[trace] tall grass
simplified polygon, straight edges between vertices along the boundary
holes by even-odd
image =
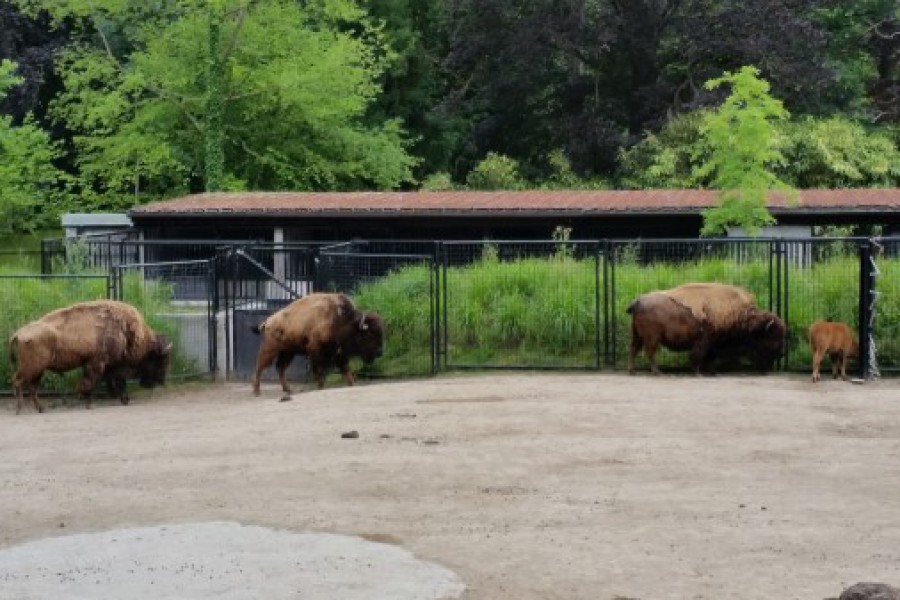
[[[730,283],[750,289],[762,309],[777,305],[768,258],[742,262],[726,259],[705,259],[676,263],[638,264],[637,260],[615,265],[615,280],[604,281],[595,261],[560,257],[502,262],[490,256],[482,261],[446,270],[446,297],[439,300],[446,308],[447,334],[447,363],[452,366],[592,367],[596,363],[595,345],[599,336],[602,352],[604,325],[610,328],[617,368],[624,366],[628,346],[630,321],[625,308],[640,294],[693,281]],[[810,323],[819,319],[839,320],[858,327],[858,258],[838,255],[803,268],[791,267],[783,279],[788,291],[785,299],[789,323],[787,369],[808,369],[810,355],[805,336]],[[422,266],[405,267],[360,289],[357,302],[382,313],[389,328],[387,350],[379,368],[388,373],[409,374],[430,365],[430,352],[429,269]],[[896,259],[882,259],[876,330],[879,361],[884,366],[900,365],[900,262]],[[604,284],[612,297],[610,323],[604,323],[601,303],[597,320],[596,296],[602,303]],[[659,356],[661,364],[686,365],[686,356],[663,352]]]

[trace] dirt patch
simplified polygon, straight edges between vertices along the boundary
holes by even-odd
[[[77,407],[15,417],[8,403],[0,416],[0,549],[52,536],[204,521],[227,521],[297,533],[324,533],[367,538],[455,572],[467,587],[461,598],[498,600],[598,598],[782,600],[831,598],[857,580],[900,584],[900,478],[895,476],[900,459],[900,380],[857,386],[829,382],[813,386],[806,377],[663,377],[578,374],[519,374],[454,377],[297,393],[294,402],[279,403],[280,389],[270,384],[257,399],[247,385],[171,388],[135,399],[132,406],[101,405],[90,411]],[[339,435],[356,430],[360,438],[348,441]],[[419,403],[421,399],[461,401]]]

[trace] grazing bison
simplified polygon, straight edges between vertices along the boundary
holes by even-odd
[[[24,325],[11,336],[9,346],[10,360],[14,368],[12,383],[17,400],[17,415],[22,409],[24,388],[29,388],[32,403],[40,413],[44,408],[37,395],[36,387],[45,371],[62,373],[78,367],[83,367],[83,376],[78,386],[79,395],[86,400],[86,406],[90,408],[92,391],[97,379],[104,378],[111,395],[119,397],[123,405],[130,401],[125,387],[125,377],[137,377],[141,385],[148,388],[164,384],[172,345],[164,336],[155,333],[148,327],[139,311],[130,305],[119,301],[101,300],[80,303],[50,312],[42,318]]]
[[[675,351],[689,351],[692,367],[697,374],[709,367],[714,358],[727,354],[751,355],[758,369],[769,370],[783,351],[786,328],[782,320],[773,313],[761,311],[756,307],[753,295],[740,287],[710,283],[691,283],[667,290],[652,292],[639,297],[626,309],[632,316],[632,333],[628,365],[630,374],[635,372],[635,356],[642,350],[646,353],[652,373],[660,373],[654,357],[660,345]]]
[[[859,358],[859,344],[852,330],[846,324],[835,322],[817,321],[809,327],[809,342],[812,352],[812,382],[820,382],[820,364],[826,354],[830,356],[833,378],[837,380],[839,372],[841,378],[846,380],[846,363],[848,358]]]
[[[342,294],[313,293],[297,300],[270,316],[251,330],[263,337],[260,347],[253,387],[254,393],[259,396],[261,374],[277,357],[276,368],[283,391],[287,394],[291,391],[285,380],[285,372],[295,355],[300,354],[308,358],[310,369],[320,389],[324,388],[326,372],[333,365],[339,369],[348,385],[355,383],[349,364],[351,357],[358,356],[369,364],[382,354],[383,342],[383,327],[381,317],[373,312],[364,312],[357,309],[349,298]]]

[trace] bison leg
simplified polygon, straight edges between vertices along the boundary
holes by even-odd
[[[636,355],[642,350],[642,340],[633,327],[632,329],[632,335],[628,358],[628,371],[630,375],[635,375],[635,361]]]
[[[107,389],[111,397],[116,397],[120,399],[121,404],[128,405],[130,401],[130,398],[127,392],[127,383],[125,377],[110,373],[105,374],[105,381]]]
[[[832,375],[835,380],[840,376],[845,379],[846,379],[844,363],[844,353],[840,351],[830,352],[831,365],[832,367]]]
[[[661,372],[656,362],[656,355],[659,345],[657,340],[649,340],[651,341],[645,342],[644,349],[646,355],[649,363],[651,372],[655,375],[660,375]]]
[[[310,370],[316,382],[318,390],[324,389],[325,385],[326,369],[322,360],[310,357]]]
[[[812,362],[812,381],[815,383],[820,381],[820,367],[822,360],[824,357],[825,351],[821,349],[815,349],[814,352]]]
[[[283,392],[290,395],[292,392],[286,381],[286,371],[293,359],[295,355],[293,352],[283,351],[278,354],[276,363],[276,367]]]
[[[269,367],[279,354],[278,350],[271,347],[264,341],[259,350],[257,365],[255,375],[253,382],[253,393],[258,396],[260,393],[260,381],[262,372]]]
[[[92,362],[85,365],[83,369],[83,376],[78,386],[78,393],[85,401],[85,406],[88,410],[92,408],[92,400],[91,396],[95,382],[103,375],[103,364]]]
[[[350,363],[349,358],[343,357],[338,360],[337,365],[340,371],[344,378],[345,382],[348,386],[353,386],[355,382],[353,373],[350,367]]]

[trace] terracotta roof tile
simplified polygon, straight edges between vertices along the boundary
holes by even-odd
[[[133,217],[152,216],[226,215],[241,216],[329,216],[367,214],[397,215],[478,214],[596,214],[667,213],[697,212],[716,203],[716,192],[707,190],[572,191],[554,190],[525,191],[383,192],[254,192],[197,194],[171,200],[155,202],[133,208],[128,214]],[[791,212],[873,211],[900,212],[900,189],[817,189],[800,191],[798,204],[788,207],[783,196],[774,193],[768,207],[780,213]]]

